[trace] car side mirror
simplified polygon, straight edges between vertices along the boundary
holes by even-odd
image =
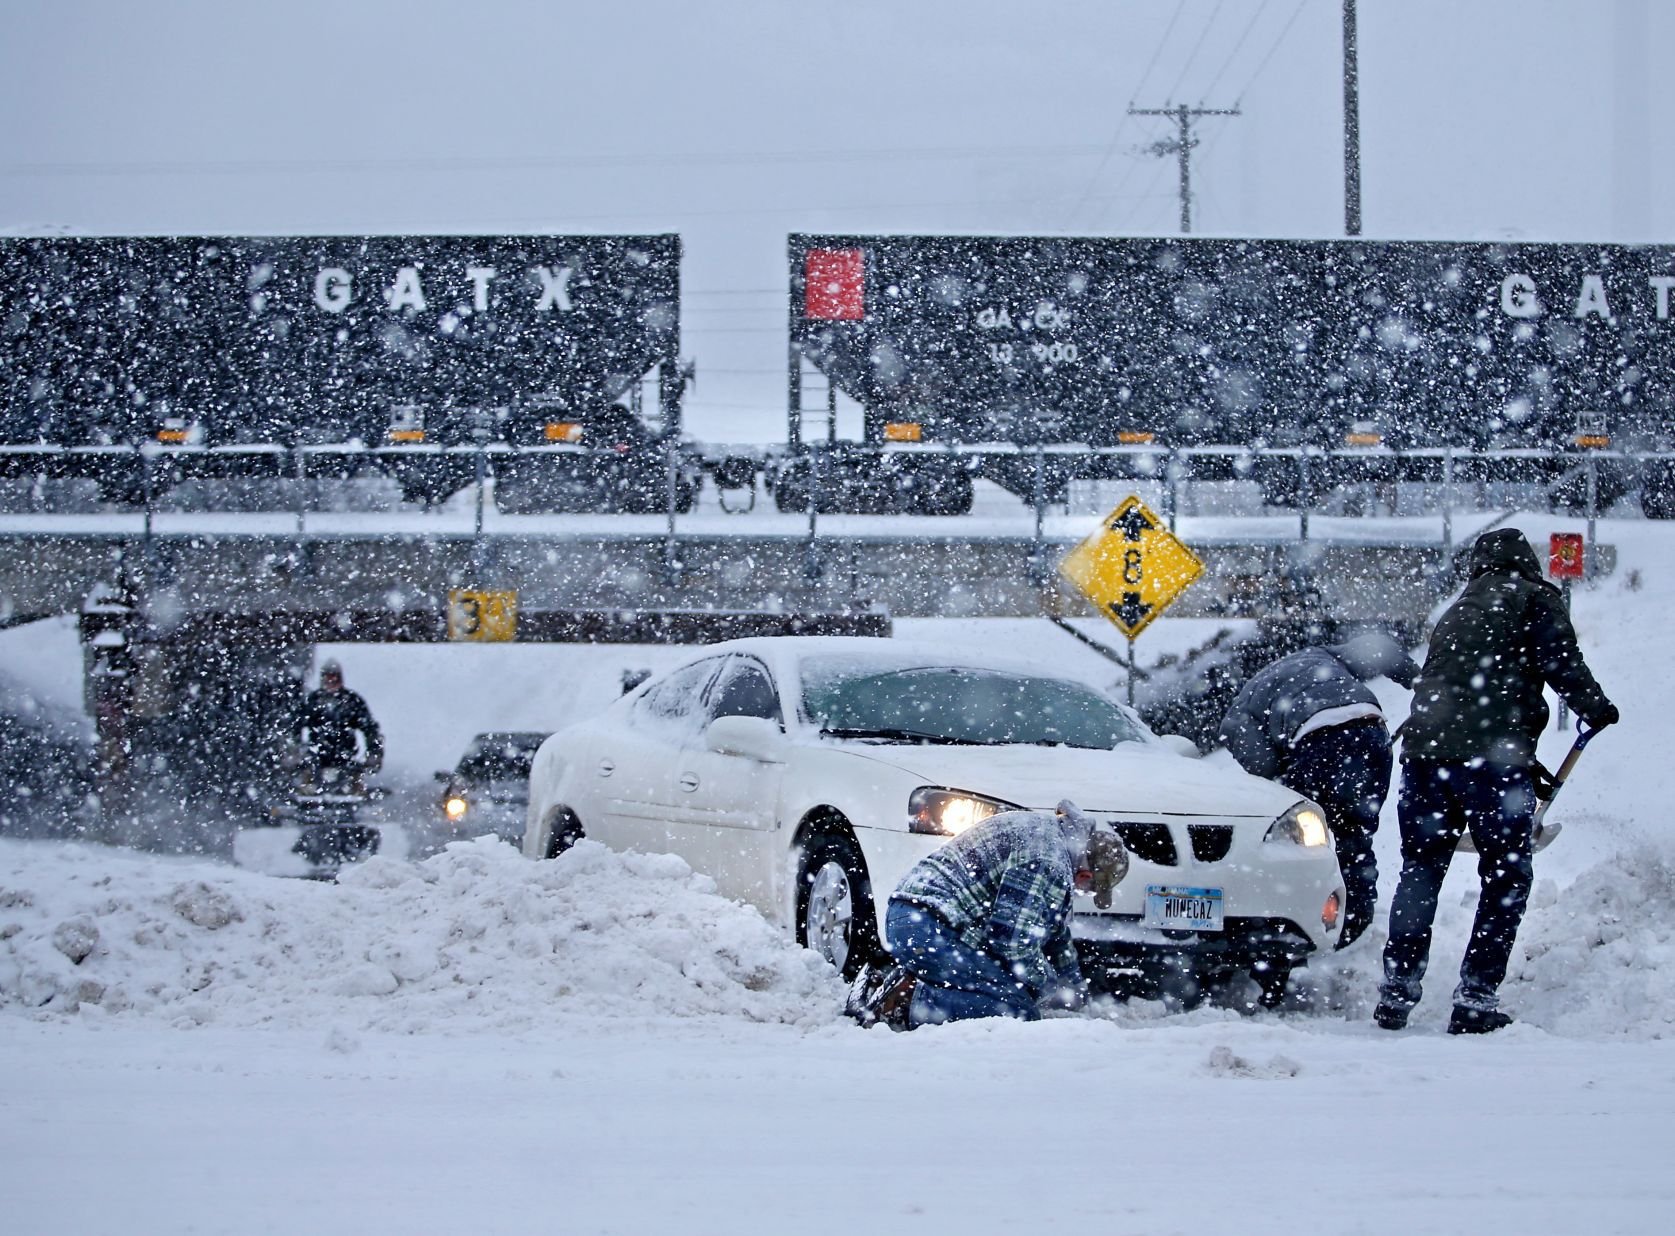
[[[1176,753],[1180,755],[1195,759],[1200,757],[1201,753],[1196,745],[1185,736],[1177,734],[1165,734],[1160,736],[1161,742]]]
[[[439,782],[445,783],[452,779],[454,773],[450,770],[437,770],[434,775],[434,779]]]
[[[734,715],[716,718],[706,728],[704,734],[706,745],[710,750],[723,754],[739,756],[764,763],[780,763],[785,761],[786,737],[777,724],[764,718]]]

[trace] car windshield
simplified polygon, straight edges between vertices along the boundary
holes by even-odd
[[[990,745],[1023,744],[1109,749],[1124,741],[1142,741],[1142,731],[1115,703],[1091,689],[1071,681],[980,667],[945,665],[880,666],[876,661],[842,657],[811,658],[803,665],[803,701],[806,714],[828,735],[893,741]]]
[[[457,770],[460,776],[474,780],[483,781],[528,778],[533,755],[544,736],[539,734],[506,733],[479,735],[474,739],[461,760]]]

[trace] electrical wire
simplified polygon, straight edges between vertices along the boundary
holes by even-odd
[[[1268,52],[1236,98],[1235,105],[1237,107],[1251,87],[1267,66],[1287,36],[1309,0],[1298,0],[1298,4]]]
[[[1029,197],[985,200],[968,198],[957,200],[883,203],[869,202],[850,204],[827,203],[711,210],[668,209],[640,214],[622,213],[505,218],[494,221],[498,226],[484,232],[490,235],[497,231],[518,231],[531,228],[550,230],[594,222],[652,218],[662,220],[678,217],[684,219],[715,217],[748,217],[852,215],[858,212],[895,210],[1034,206],[1063,199],[1035,195]],[[1118,194],[1100,194],[1088,199],[1097,202],[1108,202],[1119,198]]]
[[[1201,99],[1214,97],[1216,88],[1237,56],[1244,46],[1255,26],[1269,6],[1272,0],[1261,0],[1229,54],[1212,79],[1210,86]]]
[[[1165,97],[1166,105],[1176,102],[1180,86],[1187,76],[1210,31],[1214,27],[1225,0],[1216,0],[1216,4],[1203,28],[1174,85]]]
[[[0,175],[29,176],[174,175],[239,175],[255,173],[297,173],[482,172],[587,168],[648,167],[735,164],[812,164],[872,161],[990,159],[1001,156],[1033,160],[1098,156],[1101,146],[1030,146],[976,146],[848,150],[575,155],[532,157],[454,157],[395,159],[309,159],[141,160],[81,162],[55,161],[22,162],[0,165]]]
[[[1131,117],[1126,110],[1119,120],[1115,130],[1098,164],[1089,178],[1083,191],[1063,217],[1066,231],[1091,196],[1093,188],[1098,182],[1116,151],[1121,136]],[[1177,0],[1176,6],[1162,36],[1154,47],[1152,55],[1130,100],[1130,107],[1148,81],[1174,28],[1185,6],[1186,0]]]

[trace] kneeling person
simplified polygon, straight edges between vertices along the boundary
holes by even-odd
[[[871,994],[888,1004],[913,991],[904,1015],[883,1018],[903,1028],[980,1017],[1038,1018],[1043,1002],[1076,1005],[1086,993],[1069,927],[1072,895],[1078,885],[1092,887],[1101,909],[1110,906],[1111,891],[1127,872],[1127,853],[1115,832],[1098,826],[1069,802],[1061,802],[1056,813],[1014,811],[993,816],[951,840],[912,868],[891,897],[886,916],[887,941],[898,970],[884,977]]]

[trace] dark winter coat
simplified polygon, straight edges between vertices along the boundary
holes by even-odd
[[[1550,715],[1542,690],[1549,685],[1591,726],[1616,712],[1586,666],[1559,590],[1543,579],[1534,550],[1518,530],[1503,529],[1481,535],[1472,550],[1469,581],[1460,597],[1444,612],[1431,637],[1428,655],[1414,690],[1412,711],[1404,729],[1402,760],[1461,761],[1484,758],[1498,765],[1526,767],[1534,763],[1536,742]]]
[[[358,730],[365,739],[368,765],[376,766],[381,763],[383,750],[381,732],[362,696],[352,690],[341,688],[335,692],[322,689],[313,690],[306,698],[293,723],[292,734],[303,746],[310,759],[324,766],[345,766],[355,761],[357,754],[355,734]]]
[[[1419,669],[1392,638],[1378,633],[1366,633],[1342,644],[1304,649],[1271,663],[1249,680],[1239,692],[1222,721],[1218,736],[1241,766],[1252,774],[1273,779],[1283,771],[1295,736],[1304,723],[1322,711],[1352,705],[1378,706],[1377,698],[1364,682],[1383,675],[1406,687]]]

